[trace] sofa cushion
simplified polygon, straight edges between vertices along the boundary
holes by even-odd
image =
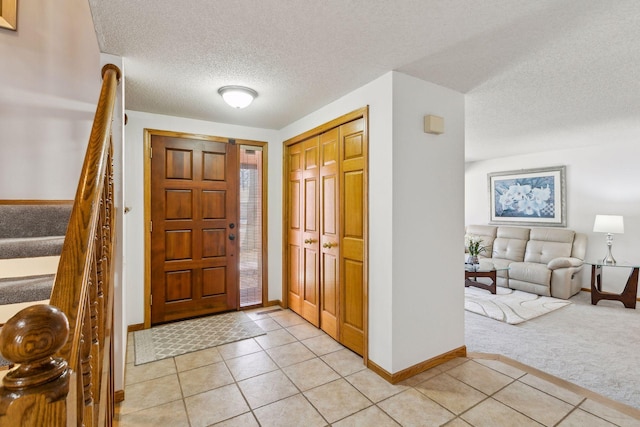
[[[507,259],[513,261],[523,261],[526,247],[529,236],[530,229],[519,227],[499,227],[497,231],[497,236],[494,241],[493,250],[493,258]]]
[[[543,228],[531,229],[529,242],[527,243],[524,261],[529,262],[546,264],[555,258],[571,256],[573,241],[576,233],[572,230]]]
[[[555,258],[548,263],[547,267],[551,270],[562,268],[579,267],[583,265],[583,261],[577,258],[567,257],[561,257],[559,258]]]
[[[508,287],[509,272],[508,268],[512,262],[511,260],[496,258],[492,258],[491,261],[494,267],[498,270],[496,274],[497,276],[497,283],[499,286]]]
[[[529,262],[512,262],[509,267],[509,280],[514,279],[520,281],[549,286],[552,271],[547,268],[546,264],[542,264]]]

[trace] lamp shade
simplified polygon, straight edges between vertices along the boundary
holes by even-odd
[[[246,107],[251,104],[254,99],[259,94],[254,90],[246,87],[240,86],[224,86],[219,89],[218,92],[222,97],[227,104],[234,108],[241,109]]]
[[[624,227],[623,216],[615,215],[596,215],[595,221],[594,223],[593,232],[597,232],[617,234],[624,234]]]

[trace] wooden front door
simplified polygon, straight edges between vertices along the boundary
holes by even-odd
[[[152,324],[236,309],[237,305],[238,211],[237,203],[238,183],[238,147],[224,138],[212,137],[205,139],[152,134],[151,139],[151,318]]]

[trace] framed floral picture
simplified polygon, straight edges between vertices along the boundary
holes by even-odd
[[[490,173],[488,178],[490,201],[490,223],[497,224],[554,226],[566,227],[566,201],[565,166],[553,167]]]
[[[17,0],[0,0],[0,28],[4,28],[15,31],[17,28]]]

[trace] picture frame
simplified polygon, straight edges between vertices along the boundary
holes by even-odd
[[[565,180],[566,166],[551,167],[489,173],[488,178],[490,205],[490,224],[503,224],[549,226],[566,227],[566,185]]]
[[[17,30],[17,0],[0,0],[0,28],[3,28],[15,31]]]

